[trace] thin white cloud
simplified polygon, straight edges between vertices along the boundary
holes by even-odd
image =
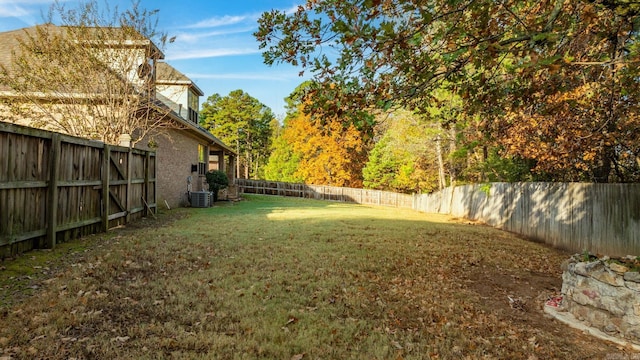
[[[24,5],[37,4],[51,4],[53,0],[20,0],[19,3]],[[13,0],[0,0],[0,5],[13,4],[17,3],[19,1]]]
[[[4,18],[11,17],[19,18],[28,16],[33,15],[40,12],[39,7],[44,4],[45,5],[51,4],[53,2],[50,0],[24,0],[20,1],[12,0],[0,0],[0,18]]]
[[[298,11],[298,8],[303,5],[294,5],[289,8],[285,10],[284,11],[285,14],[290,15]]]
[[[239,15],[230,15],[218,16],[203,20],[193,24],[185,26],[184,28],[210,28],[227,26],[234,25],[242,23],[250,23],[255,26],[257,21],[261,16],[263,12],[256,13]],[[301,4],[297,4],[283,10],[286,14],[291,14],[297,11],[300,5]]]
[[[166,57],[167,60],[179,60],[194,59],[209,58],[231,56],[245,55],[258,53],[262,52],[256,48],[219,48],[217,49],[203,49],[182,51],[172,52],[167,54]]]
[[[203,20],[194,24],[187,26],[187,28],[209,28],[225,26],[234,25],[252,19],[252,17],[245,15],[237,15],[233,16],[229,15],[226,15],[221,17],[215,17]]]
[[[253,27],[249,28],[245,27],[246,28],[241,28],[225,30],[220,30],[197,33],[199,32],[178,32],[172,35],[176,35],[176,41],[182,43],[196,43],[200,41],[205,38],[212,37],[230,35],[234,34],[245,33],[253,31]]]
[[[0,1],[0,18],[14,17],[18,18],[27,16],[33,13],[30,11],[24,7],[14,3],[9,3]]]

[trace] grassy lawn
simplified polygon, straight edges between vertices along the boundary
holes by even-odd
[[[5,304],[0,306],[0,359],[39,358],[56,359],[85,358],[108,359],[447,359],[599,359],[611,354],[623,354],[623,350],[575,331],[545,317],[541,308],[545,298],[560,291],[560,264],[569,255],[488,227],[404,210],[275,197],[250,196],[247,201],[204,209],[181,209],[105,235],[90,237],[87,245],[72,251],[63,247],[52,252],[34,252],[12,261],[0,262],[0,286]],[[23,278],[16,274],[15,266],[32,271],[23,287],[34,295],[21,295],[11,283]],[[524,301],[525,307],[512,307],[508,297]],[[55,260],[41,260],[44,255]]]

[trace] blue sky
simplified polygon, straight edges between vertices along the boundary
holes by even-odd
[[[284,99],[305,79],[298,76],[300,69],[284,64],[270,67],[264,64],[257,42],[252,34],[257,28],[257,20],[262,12],[274,9],[290,11],[305,0],[140,0],[140,6],[149,10],[159,9],[159,17],[158,30],[165,32],[170,36],[176,36],[175,42],[167,45],[165,51],[166,61],[174,67],[188,76],[206,93],[201,99],[201,104],[212,94],[216,93],[226,96],[230,91],[241,89],[272,109],[278,118],[284,117]],[[43,23],[43,16],[50,7],[52,0],[24,0],[18,1],[0,0],[0,31],[7,31]],[[122,9],[129,7],[132,2],[127,0],[110,0],[108,5],[117,4]],[[66,0],[65,6],[72,8],[77,4],[72,0]],[[98,0],[98,4],[103,4],[104,0]]]

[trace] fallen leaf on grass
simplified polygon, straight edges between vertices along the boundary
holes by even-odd
[[[121,342],[123,343],[129,340],[130,338],[129,336],[119,337],[121,336],[110,339],[113,342]]]
[[[303,353],[301,354],[297,354],[292,356],[291,359],[292,360],[301,360],[303,359],[305,354]]]
[[[0,337],[0,346],[5,346],[10,342],[10,338],[6,337]]]
[[[30,340],[31,342],[39,340],[46,338],[46,335],[40,335],[38,336],[37,336]]]

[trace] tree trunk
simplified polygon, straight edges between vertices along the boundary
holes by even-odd
[[[440,135],[439,134],[436,138],[436,153],[438,161],[439,189],[442,190],[444,189],[446,184],[445,177],[444,163],[442,154],[441,139]]]
[[[452,124],[450,129],[449,150],[449,154],[453,154],[455,152],[456,148],[456,135],[455,128]],[[450,175],[450,182],[451,186],[455,186],[456,178],[457,177],[456,170],[456,164],[454,164],[450,157],[449,171]]]
[[[612,160],[615,155],[614,150],[612,146],[605,146],[605,147],[600,155],[600,165],[593,168],[593,181],[597,183],[605,183],[609,182],[609,178],[612,170]]]

